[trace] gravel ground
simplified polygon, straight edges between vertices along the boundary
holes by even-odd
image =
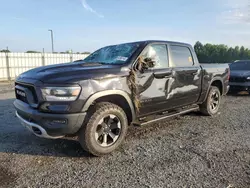
[[[0,82],[0,94],[2,94],[8,92],[13,91],[14,87],[14,82]]]
[[[111,154],[100,158],[90,156],[82,150],[78,142],[73,139],[48,140],[35,137],[20,125],[15,115],[13,106],[14,92],[0,85],[0,187],[210,187],[237,187],[241,188],[250,186],[250,96],[226,96],[219,114],[214,117],[205,117],[197,113],[193,113],[175,118],[162,122],[143,127],[131,127],[125,142],[118,150]]]

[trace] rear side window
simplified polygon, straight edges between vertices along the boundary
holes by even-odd
[[[193,66],[194,64],[193,58],[190,49],[188,47],[172,45],[170,45],[170,49],[171,59],[172,61],[170,66],[173,67],[184,67]]]

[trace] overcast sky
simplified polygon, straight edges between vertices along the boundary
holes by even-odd
[[[92,51],[106,45],[125,42],[151,39],[181,41],[193,44],[198,40],[204,43],[208,42],[213,43],[223,43],[230,46],[243,45],[250,48],[250,0],[142,0],[39,0],[10,0],[1,2],[0,11],[1,20],[0,29],[0,50],[8,46],[11,51],[20,51],[35,50],[42,51],[42,47],[47,51],[51,51],[51,46],[49,29],[54,29],[55,51],[65,51],[71,49],[75,52]]]

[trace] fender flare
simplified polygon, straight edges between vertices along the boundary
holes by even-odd
[[[94,94],[89,97],[85,103],[82,109],[83,112],[86,112],[91,105],[92,105],[94,101],[102,97],[108,96],[111,95],[119,95],[123,97],[127,102],[129,105],[131,112],[132,116],[132,120],[134,120],[136,116],[135,109],[135,108],[131,99],[128,93],[124,91],[120,90],[104,90],[106,91],[101,91]]]
[[[216,81],[220,81],[222,85],[222,95],[224,90],[223,79],[220,77],[214,77],[211,81],[209,85],[208,90],[207,89],[205,100],[206,100],[210,89],[213,82]]]

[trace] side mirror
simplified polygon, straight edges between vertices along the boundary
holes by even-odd
[[[155,66],[156,62],[156,61],[151,58],[145,58],[144,61],[144,63],[145,61],[148,67],[149,68],[153,68]]]
[[[139,57],[137,64],[136,69],[140,71],[140,73],[145,73],[143,72],[149,68],[153,68],[155,65],[155,61],[153,59],[149,58],[145,58]]]

